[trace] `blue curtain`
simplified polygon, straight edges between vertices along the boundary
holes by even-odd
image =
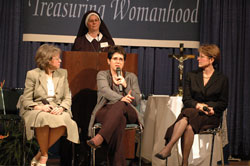
[[[178,90],[178,82],[179,76],[178,61],[174,59],[169,57],[168,55],[173,54],[179,54],[179,49],[175,48],[160,48],[142,47],[138,48],[132,47],[127,47],[126,52],[132,53],[136,53],[139,55],[138,64],[138,76],[140,87],[144,95],[147,96],[151,94],[167,94],[169,95],[176,94]],[[184,61],[184,67],[185,65],[184,71],[190,70],[196,67],[196,61],[192,59]],[[184,54],[197,54],[197,51],[192,49],[184,49]]]
[[[201,4],[201,29],[200,38],[201,43],[213,43],[218,44],[221,49],[222,59],[220,65],[220,70],[228,76],[230,81],[229,96],[230,94],[228,109],[228,125],[231,154],[233,155],[249,157],[250,155],[250,132],[249,128],[250,124],[250,86],[249,88],[250,80],[250,58],[249,54],[250,50],[250,0],[223,0],[219,1],[215,0],[203,0]]]
[[[250,73],[250,58],[249,54],[250,50],[250,0],[200,0],[201,8],[200,37],[200,43],[213,43],[218,44],[221,49],[222,57],[220,64],[219,70],[226,74],[229,78],[230,82],[230,93],[228,111],[228,126],[231,154],[235,156],[242,157],[250,156],[250,132],[249,128],[250,124]],[[23,0],[14,0],[6,1],[0,1],[0,81],[6,80],[5,87],[13,88],[24,87],[24,83],[27,71],[31,69],[35,68],[34,56],[37,49],[43,43],[37,42],[22,42],[23,18]],[[138,73],[139,83],[142,91],[145,95],[154,94],[166,94],[170,95],[177,92],[178,82],[178,64],[176,60],[168,57],[169,54],[179,54],[179,49],[175,48],[128,47],[124,47],[128,53],[136,53],[139,55],[138,66]],[[184,73],[197,67],[197,60],[188,60],[184,62]],[[72,44],[60,43],[54,43],[65,51],[71,50]],[[193,49],[184,49],[184,54],[197,54],[197,50]]]

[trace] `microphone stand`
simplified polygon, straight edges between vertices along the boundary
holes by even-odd
[[[100,38],[99,37],[100,33],[98,33],[97,36],[98,47],[98,51],[99,53],[102,52],[101,49],[100,42]]]

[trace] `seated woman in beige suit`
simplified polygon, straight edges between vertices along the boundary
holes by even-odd
[[[68,83],[67,76],[67,71],[64,69],[60,69],[60,65],[61,61],[60,57],[61,51],[60,49],[52,45],[44,44],[37,50],[35,58],[36,63],[38,68],[28,71],[26,77],[24,93],[20,101],[20,116],[22,116],[25,122],[27,139],[30,140],[35,135],[39,145],[40,149],[36,155],[31,162],[31,166],[45,166],[48,158],[48,149],[62,136],[66,134],[68,140],[75,143],[79,143],[79,140],[77,124],[71,119],[72,115],[70,110],[71,104],[71,96]]]

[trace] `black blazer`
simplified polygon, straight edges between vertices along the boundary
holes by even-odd
[[[221,116],[223,111],[227,108],[228,100],[228,80],[226,76],[219,72],[215,70],[207,84],[204,87],[203,78],[203,73],[201,68],[197,70],[190,72],[188,72],[184,83],[184,91],[183,98],[184,108],[195,108],[196,104],[199,103],[206,103],[209,107],[213,107],[213,108],[215,112],[215,116]]]

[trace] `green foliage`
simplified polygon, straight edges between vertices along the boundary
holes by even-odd
[[[2,136],[3,134],[5,135],[9,134],[9,136],[8,137],[1,140],[0,141],[0,165],[17,165],[19,166],[23,164],[24,154],[25,156],[25,160],[27,164],[32,158],[38,150],[38,145],[34,138],[32,141],[27,141],[25,136],[23,135],[24,133],[24,127],[23,123],[18,115],[0,115],[0,125],[3,130],[4,131],[1,131]]]

